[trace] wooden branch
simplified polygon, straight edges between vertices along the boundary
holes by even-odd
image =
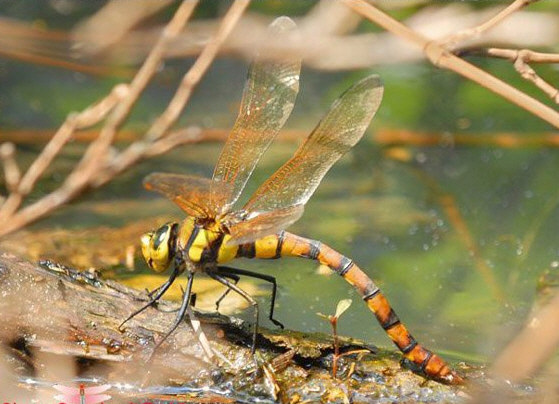
[[[445,42],[431,40],[409,28],[364,0],[341,0],[348,6],[361,15],[396,35],[403,38],[421,48],[429,61],[436,66],[453,71],[483,86],[511,102],[544,120],[559,129],[559,113],[546,105],[522,92],[490,74],[454,55],[446,46]]]
[[[541,90],[550,98],[556,103],[559,104],[559,90],[539,76],[525,61],[521,55],[521,51],[518,57],[514,63],[515,68],[522,78],[531,82],[535,85]]]
[[[108,109],[101,109],[107,105],[107,99],[78,115],[71,115],[36,160],[21,182],[18,191],[10,194],[0,209],[0,219],[4,219],[5,224],[0,230],[0,236],[10,233],[43,216],[72,199],[89,187],[95,187],[104,184],[143,158],[169,150],[172,146],[193,141],[192,133],[175,135],[165,140],[166,132],[175,121],[187,102],[193,89],[208,69],[217,54],[220,47],[239,20],[250,1],[246,0],[236,0],[230,8],[213,38],[184,77],[175,95],[164,112],[154,123],[145,136],[145,140],[134,142],[126,149],[110,158],[109,150],[119,129],[142,92],[155,73],[170,41],[180,33],[192,14],[198,1],[184,0],[177,10],[131,83],[123,91],[123,85],[118,86],[112,91],[122,96]],[[108,114],[107,119],[98,137],[90,144],[81,160],[66,179],[61,187],[30,205],[18,210],[25,196],[30,191],[37,180],[77,129],[84,126],[82,120],[90,121],[92,109],[98,113],[91,121],[98,122]]]
[[[96,175],[97,171],[104,165],[108,156],[108,150],[119,128],[123,123],[140,94],[155,73],[169,41],[178,35],[189,19],[197,3],[195,0],[184,0],[162,33],[159,40],[150,53],[130,85],[125,87],[121,84],[114,87],[111,94],[93,106],[78,114],[71,114],[35,160],[22,179],[16,192],[10,194],[0,209],[0,221],[7,223],[0,231],[0,236],[13,231],[41,217],[75,197],[84,190]],[[90,126],[104,119],[110,113],[109,117],[99,135],[89,146],[81,160],[66,179],[60,188],[20,211],[17,210],[38,179],[78,128]]]
[[[4,173],[5,180],[7,188],[10,192],[14,192],[17,188],[21,178],[21,173],[16,161],[15,156],[16,149],[14,144],[6,142],[0,145],[0,162],[2,166]]]
[[[559,104],[559,90],[555,87],[540,77],[529,65],[530,62],[537,63],[559,63],[559,54],[554,54],[535,52],[528,49],[515,50],[513,49],[489,48],[476,52],[474,49],[474,53],[510,60],[521,77],[531,82],[543,91],[549,97],[555,102]]]
[[[25,196],[30,193],[36,182],[42,175],[65,145],[71,138],[74,132],[78,129],[86,128],[95,124],[106,116],[111,109],[120,101],[127,91],[126,85],[118,85],[113,88],[110,94],[97,103],[87,108],[83,111],[79,113],[73,113],[68,116],[65,121],[35,159],[23,176],[17,187],[12,191],[4,204],[0,208],[0,221],[5,220],[12,216],[21,204]]]
[[[169,44],[178,39],[178,35],[194,9],[196,1],[184,0],[130,85],[121,84],[114,88],[112,93],[100,102],[80,113],[70,115],[47,146],[24,174],[5,200],[0,200],[0,220],[7,224],[0,230],[0,237],[41,217],[77,196],[88,188],[101,186],[142,159],[162,153],[177,145],[200,140],[194,132],[169,134],[169,130],[188,101],[193,90],[216,56],[239,21],[248,4],[249,0],[238,0],[234,2],[192,67],[184,76],[180,86],[164,112],[158,117],[146,134],[143,140],[134,142],[122,152],[112,152],[111,148],[119,130],[137,99],[157,69],[160,62],[167,53]],[[451,53],[449,49],[449,43],[442,40],[434,41],[399,22],[363,0],[342,0],[344,4],[392,32],[417,45],[434,65],[452,70],[486,87],[559,128],[559,114],[554,110]],[[25,198],[62,148],[78,130],[100,122],[105,119],[105,123],[98,137],[94,139],[82,159],[59,189],[25,208],[20,208]],[[302,20],[302,26],[311,37],[349,32],[355,25],[355,19],[343,12],[329,20],[333,26],[323,29],[319,22],[339,6],[324,2]],[[538,76],[524,61],[529,59],[547,61],[554,60],[548,55],[525,52],[515,59],[517,69],[557,101],[559,97],[557,90]],[[517,1],[469,32],[477,35],[486,32],[529,3],[529,0]],[[297,44],[273,44],[269,46],[278,46],[277,55],[304,50]],[[305,52],[315,52],[326,47],[328,42],[320,41]],[[258,38],[243,41],[243,45],[258,43]],[[459,34],[465,39],[467,30]],[[54,32],[50,36],[59,37]],[[137,15],[132,18],[143,18]]]
[[[250,3],[250,0],[236,0],[230,8],[217,31],[192,66],[184,76],[174,96],[163,113],[155,121],[145,135],[145,141],[134,143],[108,163],[92,182],[92,186],[101,186],[118,174],[145,157],[157,155],[167,151],[174,146],[195,141],[199,138],[198,131],[189,131],[166,138],[166,133],[176,120],[188,101],[193,90],[207,70],[217,55],[219,49],[234,27]]]
[[[152,141],[161,138],[172,125],[173,125],[189,99],[192,91],[205,73],[217,55],[219,49],[231,32],[250,3],[250,0],[235,0],[224,17],[217,31],[202,51],[194,64],[184,76],[179,87],[167,108],[155,121],[151,127],[147,132],[146,138]]]
[[[131,83],[126,97],[115,107],[98,137],[88,148],[81,161],[66,180],[64,186],[70,188],[83,188],[87,184],[107,158],[107,151],[112,142],[117,131],[127,117],[132,107],[155,73],[164,55],[164,50],[170,40],[182,30],[191,16],[197,4],[197,0],[184,0],[164,30],[153,48]]]
[[[515,50],[517,49],[488,48],[477,51],[475,49],[474,52],[498,58],[508,59],[513,62],[519,58],[522,58],[525,63],[559,63],[559,54],[537,52],[527,49]]]
[[[80,45],[77,51],[83,55],[92,55],[96,53],[101,52],[119,41],[125,36],[140,22],[172,4],[174,0],[135,0],[133,6],[128,2],[114,1],[108,2],[92,15],[79,22],[72,30],[72,41]],[[192,7],[198,1],[192,1]]]
[[[154,44],[162,28],[158,26],[145,28],[138,26],[127,32],[130,24],[115,27],[109,39],[98,32],[106,33],[106,21],[95,24],[84,31],[80,23],[73,34],[61,31],[53,31],[30,23],[4,18],[0,22],[0,52],[9,57],[80,71],[87,69],[88,74],[107,74],[128,79],[134,75],[131,68],[111,65],[110,69],[101,65],[107,61],[117,60],[124,66],[132,66],[142,62]],[[412,48],[400,47],[394,36],[384,33],[354,33],[356,14],[348,10],[352,14],[350,19],[339,7],[346,7],[340,2],[325,1],[324,5],[320,3],[305,16],[296,20],[304,35],[305,41],[299,41],[293,50],[303,54],[307,66],[329,70],[368,68],[380,64],[409,63],[422,59],[422,52],[414,52]],[[495,29],[476,39],[471,38],[476,47],[485,47],[498,42],[503,47],[524,47],[553,48],[558,31],[559,18],[551,12],[525,12],[521,10]],[[410,17],[407,25],[417,32],[428,32],[431,38],[448,38],[456,30],[467,30],[473,21],[486,20],[488,14],[498,14],[499,7],[471,8],[464,2],[439,2],[419,9]],[[249,57],[273,17],[251,14],[246,14],[220,49],[219,55]],[[165,58],[197,57],[219,25],[218,19],[193,21],[189,23],[189,29],[174,39],[165,51]],[[95,66],[76,63],[76,49]],[[274,49],[286,50],[287,44],[275,44],[267,44]],[[396,9],[407,5],[402,2],[396,2]],[[382,2],[383,6],[392,7],[392,2]],[[115,38],[121,37],[124,32],[128,33],[113,44]],[[72,37],[79,39],[72,42]],[[158,7],[165,3],[160,1]]]
[[[459,43],[469,39],[475,38],[495,27],[500,24],[510,16],[528,5],[539,0],[515,0],[508,6],[502,10],[493,17],[481,24],[475,27],[466,29],[453,34],[439,41],[446,44],[448,49],[455,49]]]

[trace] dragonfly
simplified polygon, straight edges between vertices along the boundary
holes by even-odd
[[[272,60],[262,52],[251,63],[240,106],[240,111],[216,164],[212,178],[169,173],[152,173],[144,179],[146,189],[160,193],[175,202],[188,216],[180,223],[168,223],[141,237],[142,252],[149,267],[156,272],[162,272],[172,266],[172,271],[167,281],[152,293],[150,301],[130,316],[125,322],[157,301],[181,273],[187,273],[187,282],[181,306],[173,325],[163,340],[173,332],[183,319],[191,301],[192,282],[196,274],[204,273],[227,288],[226,292],[235,291],[253,306],[255,315],[252,346],[254,352],[258,322],[258,303],[236,284],[241,275],[253,276],[272,283],[272,303],[268,318],[277,325],[282,326],[273,316],[277,282],[273,277],[223,265],[237,258],[277,259],[284,257],[297,257],[315,260],[331,269],[355,288],[387,334],[416,372],[445,383],[457,384],[463,380],[439,356],[425,348],[415,340],[394,311],[383,293],[368,275],[352,260],[323,243],[287,232],[286,228],[300,218],[306,204],[331,166],[360,140],[380,105],[383,94],[383,86],[378,76],[373,75],[360,80],[342,94],[290,159],[265,181],[241,208],[234,207],[259,160],[285,123],[293,108],[298,91],[301,62],[297,57]],[[280,18],[271,23],[270,32],[277,37],[294,30],[294,24],[289,18]]]
[[[69,404],[97,404],[109,400],[111,396],[103,393],[111,387],[110,385],[104,385],[88,387],[81,383],[78,387],[69,387],[57,384],[53,386],[53,388],[64,394],[57,395],[53,398]]]

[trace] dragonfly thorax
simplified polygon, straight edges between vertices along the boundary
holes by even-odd
[[[210,219],[206,218],[202,220],[199,218],[187,217],[182,223],[178,231],[177,242],[177,249],[183,260],[203,264],[213,264],[219,261],[234,258],[236,246],[229,246],[225,244],[230,238],[226,222],[215,218]]]

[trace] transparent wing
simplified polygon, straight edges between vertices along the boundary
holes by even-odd
[[[153,173],[144,178],[144,185],[146,189],[158,192],[164,195],[173,201],[190,216],[199,217],[212,217],[212,212],[208,205],[210,194],[211,180],[206,178],[200,177],[177,174],[165,173]],[[216,201],[220,198],[224,201],[226,193],[220,194],[215,193]]]
[[[297,220],[302,216],[304,209],[304,205],[297,205],[269,212],[264,212],[256,215],[252,218],[248,218],[230,226],[230,234],[232,238],[228,242],[228,244],[240,244],[256,240],[264,236],[277,233],[286,228]]]
[[[238,198],[259,159],[275,137],[291,113],[298,92],[301,63],[299,58],[294,58],[275,61],[266,59],[274,55],[266,55],[263,49],[250,67],[242,98],[239,115],[229,136],[213,173],[213,182],[211,186],[211,200],[210,204],[216,215],[228,211]],[[295,23],[287,17],[279,17],[270,26],[268,35],[275,37],[285,35],[295,30]],[[219,199],[223,192],[223,188],[227,189],[228,194],[224,201]]]
[[[111,385],[105,384],[106,385],[101,385],[95,386],[87,387],[86,386],[84,390],[86,394],[99,394],[104,392],[111,388]]]
[[[100,394],[99,395],[95,394],[96,395],[89,395],[85,397],[85,404],[97,404],[105,402],[103,401],[108,401],[111,397],[110,395]]]
[[[383,87],[378,76],[369,76],[355,84],[336,100],[326,115],[296,152],[293,157],[282,166],[265,182],[258,189],[243,209],[251,214],[280,210],[291,206],[304,205],[313,193],[330,167],[345,153],[359,141],[377,110],[382,99]]]

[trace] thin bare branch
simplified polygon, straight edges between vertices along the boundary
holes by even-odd
[[[559,113],[546,105],[522,92],[492,75],[456,56],[447,49],[445,43],[435,40],[431,40],[409,28],[364,0],[341,0],[348,6],[358,13],[389,31],[413,43],[422,49],[428,60],[436,66],[453,71],[479,84],[554,126],[559,129]]]
[[[0,53],[4,52],[6,56],[35,63],[47,64],[78,71],[87,71],[91,74],[109,74],[120,77],[133,77],[132,68],[113,66],[115,60],[124,65],[134,65],[143,62],[162,30],[160,26],[136,27],[109,47],[99,43],[85,44],[86,39],[95,42],[94,36],[86,36],[74,43],[68,33],[40,28],[33,24],[3,18],[0,22]],[[392,64],[421,60],[423,56],[419,48],[402,46],[401,40],[388,33],[351,33],[355,27],[355,20],[360,17],[348,9],[340,2],[326,1],[319,4],[297,22],[305,39],[291,44],[269,42],[266,46],[284,53],[289,49],[303,55],[307,65],[319,69],[332,70],[366,68],[378,64]],[[487,47],[497,43],[504,47],[541,48],[554,46],[559,33],[559,17],[551,12],[520,10],[510,16],[499,25],[479,36],[466,41],[469,47]],[[503,7],[488,7],[472,9],[468,2],[439,2],[419,9],[406,22],[406,26],[431,38],[448,38],[458,30],[466,30],[487,20],[502,11]],[[230,55],[250,57],[272,18],[246,13],[220,49],[219,55]],[[165,58],[197,57],[207,44],[219,24],[218,20],[204,20],[191,21],[188,30],[176,37],[165,50]],[[76,64],[76,48],[78,55],[96,47],[104,51],[88,61],[96,64],[110,62],[112,67],[86,65],[86,62]],[[410,2],[398,2],[392,1],[374,2],[385,9],[397,7],[410,7]],[[118,37],[123,33],[119,31],[110,40]],[[340,7],[346,8],[345,13]]]
[[[77,167],[68,177],[65,182],[65,186],[79,188],[84,187],[94,174],[100,164],[106,156],[108,148],[112,142],[117,131],[127,117],[132,107],[155,73],[164,55],[164,51],[169,41],[181,31],[191,16],[197,4],[197,0],[184,0],[168,24],[130,85],[128,94],[116,107],[108,118],[98,137],[87,150]]]
[[[519,52],[519,56],[514,63],[515,68],[522,78],[531,82],[535,85],[541,90],[556,103],[559,103],[559,90],[539,76],[535,71],[535,70],[528,65],[523,58]]]
[[[21,172],[17,164],[15,157],[15,151],[16,153],[15,144],[6,142],[0,145],[0,161],[2,165],[4,173],[7,188],[11,193],[16,189],[20,181],[21,176]]]
[[[430,39],[419,33],[409,28],[405,25],[391,17],[379,9],[364,0],[343,0],[341,1],[354,11],[390,32],[410,42],[423,49],[430,41]]]
[[[96,66],[74,62],[55,57],[40,55],[35,52],[18,49],[8,49],[3,46],[0,50],[0,56],[34,64],[38,64],[57,67],[77,72],[94,75],[116,77],[128,78],[132,76],[132,70],[127,68],[119,67]]]
[[[529,64],[530,62],[539,63],[559,63],[559,54],[555,54],[535,52],[528,49],[515,50],[513,49],[489,48],[476,53],[512,61],[515,68],[522,78],[531,82],[540,89],[556,103],[559,103],[559,90],[539,76],[533,68]]]
[[[156,140],[163,136],[168,129],[174,124],[179,115],[183,110],[185,105],[188,101],[193,90],[215,58],[220,47],[231,32],[250,3],[250,0],[236,0],[232,5],[224,17],[217,31],[211,39],[189,71],[185,74],[179,87],[167,108],[156,120],[148,131],[146,138],[149,140]]]
[[[192,66],[184,76],[179,87],[167,108],[158,118],[147,132],[143,142],[136,142],[131,145],[107,164],[102,171],[98,173],[91,185],[96,187],[105,183],[143,158],[164,153],[174,146],[199,140],[201,132],[198,128],[185,131],[168,136],[166,133],[176,120],[188,101],[193,89],[205,73],[217,55],[220,47],[231,32],[250,2],[249,0],[237,0],[230,8],[214,36]]]
[[[78,51],[89,55],[101,52],[117,42],[131,30],[137,23],[171,4],[173,0],[136,0],[132,7],[128,1],[110,1],[92,16],[79,23],[73,30],[72,36],[75,44],[74,49]]]
[[[110,94],[100,102],[79,114],[70,115],[24,176],[17,191],[10,194],[0,210],[0,219],[8,223],[0,231],[0,237],[37,219],[71,199],[81,192],[95,176],[97,170],[104,165],[109,155],[108,150],[118,129],[129,114],[130,110],[149,81],[153,77],[162,58],[168,42],[182,30],[189,19],[197,3],[197,0],[184,0],[162,33],[157,43],[129,86],[117,85]],[[103,120],[108,112],[110,114],[98,138],[91,143],[81,160],[60,188],[29,206],[21,210],[17,211],[22,202],[24,197],[61,149],[71,137],[77,128],[89,126]]]
[[[197,1],[185,0],[165,29],[130,85],[122,85],[112,93],[118,100],[109,96],[94,107],[69,117],[21,180],[18,186],[0,208],[0,219],[12,218],[28,193],[61,149],[77,130],[97,123],[108,117],[98,137],[95,137],[79,164],[67,178],[60,190],[16,213],[30,215],[26,220],[19,219],[19,223],[35,220],[48,209],[59,206],[87,188],[100,186],[142,159],[163,153],[178,145],[207,139],[207,130],[191,129],[182,132],[168,133],[188,101],[194,88],[220,51],[228,46],[235,51],[247,54],[254,48],[246,45],[259,43],[258,33],[265,22],[252,17],[244,19],[239,30],[231,35],[249,3],[249,0],[236,0],[217,27],[216,22],[202,23],[206,30],[201,34],[195,30],[190,34],[201,38],[197,46],[204,46],[194,64],[184,76],[180,86],[165,110],[148,130],[143,140],[134,142],[121,153],[109,153],[117,134],[139,96],[156,71],[162,59],[169,56],[171,44],[174,52],[183,25],[190,17]],[[435,65],[452,70],[486,87],[559,128],[559,116],[557,112],[453,54],[445,40],[433,40],[418,31],[423,28],[414,25],[413,29],[392,18],[382,11],[363,0],[344,0],[340,3],[320,2],[301,22],[302,29],[310,36],[308,48],[304,48],[299,43],[269,43],[274,55],[279,57],[290,52],[305,53],[307,62],[317,64],[326,49],[333,49],[347,56],[334,58],[338,60],[350,60],[353,66],[370,65],[371,59],[359,59],[355,54],[369,54],[368,50],[355,53],[355,49],[378,48],[366,44],[395,41],[391,34],[359,34],[342,36],[355,28],[356,18],[348,13],[349,8],[380,25],[391,33],[412,43]],[[527,51],[513,56],[518,69],[553,97],[557,97],[556,91],[529,69],[527,60],[543,63],[557,60],[548,54]],[[469,30],[475,37],[496,27],[532,1],[518,0],[495,14],[492,10],[486,21]],[[428,30],[430,36],[439,35],[447,40],[453,37],[439,31]],[[333,64],[331,57],[326,64],[332,68],[347,68],[348,65]],[[342,4],[350,7],[344,12],[339,9],[333,17],[333,11]],[[325,18],[329,23],[325,29],[320,24]],[[146,3],[153,10],[160,6]],[[502,50],[499,57],[513,57],[508,56]],[[19,29],[20,35],[26,36],[25,30]],[[466,30],[457,32],[465,38]],[[324,40],[313,41],[318,37],[328,37]],[[447,6],[440,8],[453,12]],[[138,14],[132,20],[143,18]],[[413,47],[404,52],[413,53]],[[474,16],[479,21],[479,13]]]
[[[36,182],[42,175],[77,129],[85,128],[93,125],[105,117],[108,113],[122,98],[127,91],[126,85],[117,85],[109,95],[94,105],[87,108],[80,113],[72,113],[68,116],[63,124],[53,136],[25,173],[19,182],[17,187],[13,188],[5,202],[0,208],[0,221],[5,220],[9,217],[16,211],[23,201],[24,197],[31,192]]]
[[[488,48],[478,52],[486,55],[498,58],[507,59],[513,62],[520,57],[527,63],[559,63],[559,54],[537,52],[527,49],[515,50],[517,49]]]
[[[109,112],[113,109],[115,105],[123,99],[129,91],[128,86],[123,83],[114,87],[110,94],[99,102],[87,108],[83,112],[70,114],[65,122],[44,148],[27,171],[21,182],[18,192],[24,196],[30,192],[36,182],[63,147],[71,138],[75,130],[87,128],[95,124],[106,117]]]
[[[81,160],[60,188],[36,202],[16,212],[23,199],[24,193],[15,193],[9,196],[4,206],[9,222],[0,231],[1,236],[17,229],[41,217],[74,197],[88,187],[100,186],[141,159],[165,152],[176,145],[195,141],[200,138],[200,130],[166,134],[167,130],[174,122],[188,100],[192,90],[205,73],[217,54],[220,46],[230,33],[248,5],[250,0],[236,0],[225,16],[217,32],[195,63],[184,76],[182,83],[159,122],[160,126],[154,125],[155,129],[162,130],[157,136],[151,136],[149,130],[145,141],[136,141],[121,153],[110,155],[109,150],[118,130],[128,115],[133,105],[149,81],[155,73],[170,40],[176,37],[190,17],[197,2],[192,0],[184,0],[161,36],[125,93],[109,112],[107,120],[99,135],[89,146]],[[32,185],[44,170],[44,162],[50,162],[71,136],[77,127],[75,116],[70,116],[52,140],[45,155],[36,162],[40,169],[33,170],[27,183]],[[84,112],[78,116],[83,120],[94,115]],[[94,122],[99,122],[99,113],[96,119],[90,119]]]
[[[528,5],[539,0],[515,0],[511,4],[483,23],[475,27],[462,30],[449,36],[440,41],[447,44],[447,49],[456,49],[457,44],[466,40],[479,37],[479,36],[500,24],[510,16]]]
[[[91,184],[92,187],[98,187],[103,185],[127,169],[141,160],[163,154],[177,146],[189,143],[194,143],[203,139],[206,134],[198,127],[191,127],[186,129],[168,134],[157,140],[152,142],[137,141],[133,143],[122,152],[115,157],[110,163],[97,173]],[[228,132],[224,132],[225,136]]]

